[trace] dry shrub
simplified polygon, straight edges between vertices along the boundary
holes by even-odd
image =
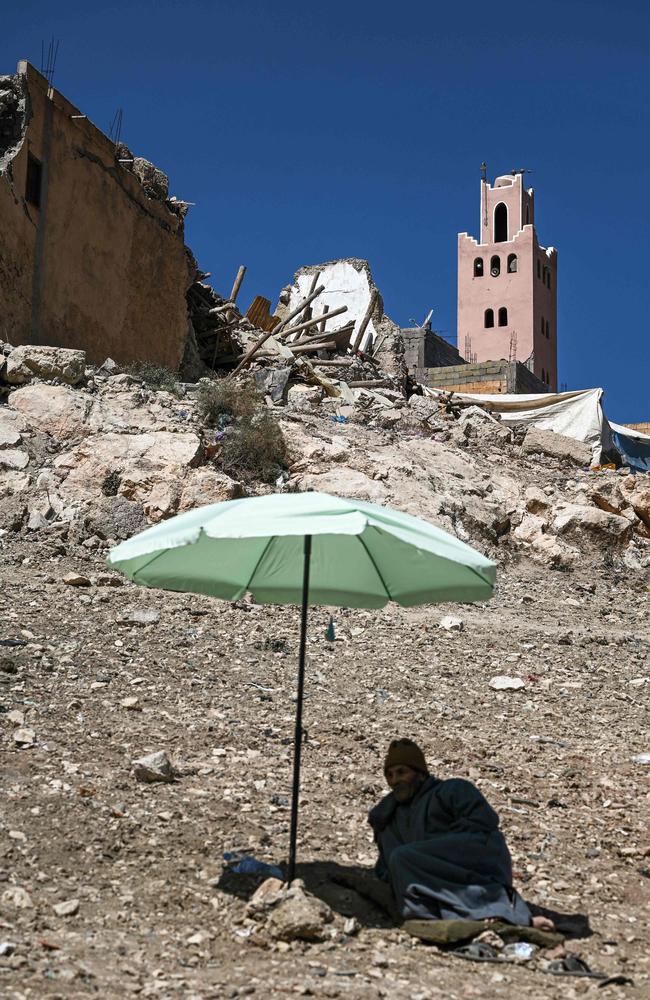
[[[235,418],[253,417],[263,400],[250,382],[237,383],[228,379],[221,380],[201,383],[197,397],[199,414],[207,425],[213,426],[219,423],[219,417],[224,415]]]
[[[281,430],[273,415],[266,410],[262,410],[255,415],[241,417],[237,423],[224,437],[220,454],[220,463],[224,472],[234,478],[249,482],[257,481],[272,483],[276,480],[281,471],[286,458],[286,444]]]
[[[169,369],[165,367],[148,361],[134,363],[127,368],[127,373],[143,381],[147,387],[153,390],[160,390],[169,392],[175,394],[177,387],[177,375]]]

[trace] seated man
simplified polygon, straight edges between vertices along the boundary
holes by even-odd
[[[495,812],[478,789],[469,781],[461,779],[441,780],[429,775],[422,749],[409,739],[391,741],[383,770],[391,790],[368,814],[379,851],[376,874],[391,885],[401,919],[494,919],[551,930],[554,924],[545,917],[533,917],[526,903],[513,888],[511,858]]]

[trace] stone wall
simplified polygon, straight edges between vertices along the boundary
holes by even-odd
[[[404,342],[405,362],[410,373],[414,373],[418,368],[433,368],[465,364],[464,360],[456,348],[433,331],[422,327],[401,329]]]
[[[123,363],[148,360],[178,370],[188,336],[186,293],[195,275],[184,243],[183,204],[167,199],[166,176],[142,159],[132,160],[125,147],[119,149],[59,92],[48,88],[47,80],[28,63],[20,62],[16,76],[0,79],[0,338],[17,345],[30,343],[84,349],[90,362],[102,362],[108,355]]]

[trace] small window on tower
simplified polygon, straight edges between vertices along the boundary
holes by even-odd
[[[517,273],[517,258],[516,254],[509,254],[507,262],[507,267],[508,273]]]
[[[545,383],[547,382],[546,374],[544,369],[542,368],[541,376],[541,380]]]
[[[474,267],[473,272],[475,277],[482,277],[484,272],[483,267],[483,257],[477,257],[474,261]]]
[[[501,327],[508,325],[508,315],[506,307],[501,307],[498,311],[498,325]]]
[[[38,208],[41,203],[42,169],[41,163],[28,152],[26,179],[25,197],[26,201]]]
[[[543,337],[545,334],[545,322],[543,316],[541,319],[541,331]]]
[[[490,267],[490,272],[492,277],[497,277],[500,273],[500,258],[497,254],[491,258]]]
[[[486,309],[484,316],[484,324],[485,328],[494,328],[494,313],[492,309]]]
[[[526,209],[526,225],[529,224],[529,207],[527,204]]]
[[[550,269],[547,270],[546,281],[547,287],[548,287],[550,291],[551,286],[551,282]]]
[[[550,336],[549,327],[549,323],[550,322],[546,321],[545,326],[545,333],[547,340]]]
[[[541,266],[539,258],[537,261],[537,274],[538,280],[541,276]]]

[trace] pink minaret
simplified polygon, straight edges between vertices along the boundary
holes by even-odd
[[[553,247],[545,248],[538,243],[534,222],[534,190],[523,186],[523,171],[497,177],[492,187],[483,175],[481,182],[481,206],[480,243],[464,232],[458,235],[458,349],[468,361],[508,360],[524,362],[554,392],[557,388],[557,355],[556,298],[557,252]]]

